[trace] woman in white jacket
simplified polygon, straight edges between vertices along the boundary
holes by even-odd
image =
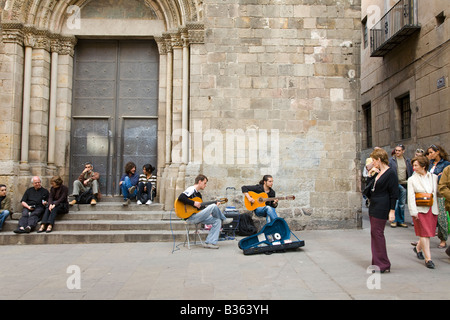
[[[425,157],[419,156],[412,159],[411,161],[414,171],[413,175],[408,180],[407,185],[408,205],[409,211],[414,221],[414,226],[416,234],[420,239],[417,245],[414,249],[419,259],[425,259],[425,265],[429,268],[434,269],[434,264],[431,259],[430,250],[430,237],[434,237],[437,224],[437,219],[439,212],[437,202],[437,176],[428,172],[429,160]],[[431,207],[416,206],[415,193],[422,193],[420,192],[433,193],[433,203]]]

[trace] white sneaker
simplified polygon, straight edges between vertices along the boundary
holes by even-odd
[[[205,243],[203,246],[204,248],[213,249],[219,249],[219,246],[209,243]]]
[[[139,200],[137,200],[137,204],[140,205],[143,203]]]
[[[230,224],[232,221],[233,223],[233,218],[225,218],[227,219],[223,220],[223,225]]]
[[[144,204],[149,205],[153,203],[151,202],[153,201],[149,200]]]

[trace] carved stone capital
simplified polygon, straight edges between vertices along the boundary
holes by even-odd
[[[51,38],[50,43],[51,52],[55,52],[59,53],[61,49],[61,47],[60,40],[58,39],[52,39]]]
[[[23,45],[26,47],[31,47],[33,48],[35,46],[36,40],[34,35],[30,33],[28,33],[24,35],[23,40]]]
[[[62,55],[69,55],[73,57],[74,53],[74,48],[77,42],[77,39],[74,37],[64,37],[66,38],[61,38],[59,41],[60,45],[60,49],[58,53]]]
[[[38,49],[43,49],[49,52],[50,52],[50,40],[47,36],[43,35],[38,35],[34,37],[36,38],[35,39],[33,48]]]
[[[174,33],[170,33],[170,36],[173,49],[174,48],[181,48],[183,47],[183,43],[181,37],[181,35],[177,32],[172,32]]]
[[[189,40],[191,44],[203,44],[204,42],[205,33],[204,26],[202,23],[189,22],[185,25],[188,30]]]
[[[22,45],[24,41],[24,35],[22,30],[16,29],[2,29],[2,39],[3,43],[13,43],[17,44]]]
[[[163,55],[167,54],[167,51],[166,42],[163,36],[156,36],[154,38],[157,44],[158,48],[160,54]]]
[[[173,47],[171,37],[172,36],[168,33],[164,33],[163,36],[165,44],[166,50],[166,52],[171,52],[173,51]]]

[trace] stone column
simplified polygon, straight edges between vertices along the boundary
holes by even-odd
[[[166,60],[167,64],[166,77],[166,143],[165,160],[166,166],[170,165],[171,161],[172,143],[171,144],[172,134],[172,95],[173,89],[172,91],[173,81],[173,50],[172,46],[171,41],[166,41],[167,58]]]
[[[50,87],[50,40],[46,31],[36,30],[34,36],[35,41],[33,49],[32,59],[31,90],[30,100],[31,104],[30,109],[30,121],[29,159],[32,175],[37,175],[44,176],[54,174],[47,172],[48,138],[49,105]]]
[[[20,164],[28,164],[29,140],[29,126],[30,120],[31,98],[31,87],[32,65],[32,59],[33,47],[35,43],[33,35],[27,34],[24,38],[25,53],[24,62],[24,75],[23,98],[22,123],[22,127],[21,148],[21,155]]]
[[[56,107],[55,118],[55,138],[54,164],[58,169],[58,173],[66,183],[69,177],[71,126],[72,93],[73,79],[73,62],[74,48],[76,41],[76,37],[60,37],[57,49],[58,56],[57,69],[57,84],[55,100]]]
[[[158,149],[157,172],[157,201],[164,204],[165,196],[164,188],[166,172],[165,171],[169,164],[170,158],[170,132],[167,128],[170,124],[171,111],[170,96],[171,88],[169,88],[171,76],[171,61],[169,61],[169,49],[170,47],[163,36],[156,36],[155,40],[158,46],[159,54],[159,77],[158,128]]]
[[[179,33],[170,33],[171,39],[173,58],[172,83],[172,146],[171,163],[181,163],[182,157],[182,144],[181,140],[182,136],[182,120],[183,74],[183,55],[181,38]]]
[[[55,154],[56,132],[56,119],[57,97],[58,69],[58,55],[59,44],[58,40],[51,40],[51,67],[50,90],[50,96],[49,119],[48,147],[48,157],[47,161],[49,166],[54,166],[55,162]]]
[[[167,63],[166,94],[166,151],[165,167],[161,177],[160,202],[164,204],[165,210],[172,210],[175,198],[185,189],[186,183],[186,170],[189,159],[189,108],[190,56],[190,49],[191,37],[194,37],[194,42],[199,44],[203,42],[203,25],[199,24],[195,24],[181,29],[181,33],[168,33],[164,35],[166,42]],[[191,33],[191,29],[196,30]]]
[[[188,164],[189,160],[189,129],[188,125],[189,113],[189,41],[186,27],[182,32],[181,38],[183,43],[182,70],[183,81],[182,84],[182,163]]]
[[[14,211],[19,210],[20,202],[24,189],[20,189],[21,181],[19,177],[23,170],[25,175],[29,174],[28,164],[20,165],[21,157],[21,148],[22,128],[24,65],[25,61],[24,56],[24,39],[23,26],[16,23],[2,23],[0,33],[2,37],[1,41],[1,59],[0,100],[0,181],[7,186],[8,193],[11,197],[11,201]],[[26,179],[27,186],[30,179]]]
[[[167,87],[166,96],[166,163],[163,176],[163,182],[162,186],[164,191],[160,200],[164,205],[165,209],[169,210],[173,208],[173,204],[175,197],[174,188],[175,190],[175,179],[177,175],[174,169],[172,153],[173,151],[173,143],[172,145],[173,132],[175,128],[175,115],[174,117],[175,107],[174,102],[177,90],[173,90],[175,85],[179,81],[175,80],[174,71],[174,63],[175,57],[173,40],[171,35],[167,33],[164,36],[166,41],[167,55],[166,86]]]

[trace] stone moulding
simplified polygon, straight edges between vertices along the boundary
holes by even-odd
[[[57,52],[60,54],[68,54],[73,56],[74,52],[74,47],[77,41],[76,37],[72,36],[65,36],[52,33],[47,30],[38,29],[33,26],[27,26],[20,23],[2,23],[2,41],[5,43],[15,43],[24,46],[29,46],[38,49],[44,49],[47,51]]]

